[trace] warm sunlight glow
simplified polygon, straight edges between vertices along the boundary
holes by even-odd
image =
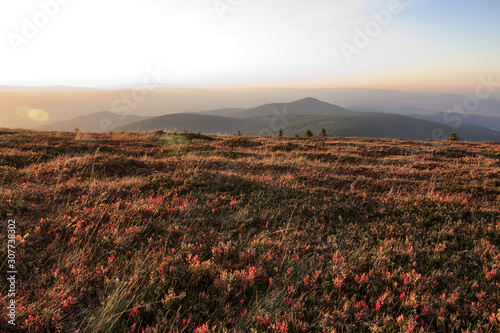
[[[0,85],[19,86],[26,85],[104,87],[140,84],[146,75],[145,68],[159,66],[170,73],[161,84],[186,87],[245,86],[346,86],[348,82],[357,82],[356,87],[382,87],[393,88],[418,89],[426,85],[446,92],[458,86],[468,86],[480,75],[500,75],[497,61],[500,57],[500,45],[496,42],[500,28],[500,2],[483,0],[473,2],[461,0],[325,0],[309,1],[298,0],[206,1],[120,0],[99,1],[28,0],[20,2],[5,2],[0,5],[1,41]],[[412,85],[412,77],[393,74],[418,72],[420,79]],[[465,78],[465,82],[457,82],[457,78]]]
[[[49,114],[45,111],[41,109],[37,109],[25,106],[16,109],[15,114],[19,117],[26,120],[32,120],[40,123],[45,122],[49,120]]]
[[[49,117],[48,113],[43,110],[39,109],[31,109],[29,112],[29,118],[37,122],[44,122],[48,120],[49,118]]]

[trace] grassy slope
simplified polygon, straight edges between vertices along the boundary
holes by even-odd
[[[0,130],[0,213],[3,226],[9,217],[17,220],[18,269],[22,284],[18,288],[17,329],[42,332],[71,331],[151,332],[268,331],[280,332],[377,331],[393,332],[419,330],[449,332],[475,331],[492,332],[500,330],[500,144],[479,143],[452,143],[348,138],[306,139],[302,138],[212,137],[191,135],[44,133],[40,132]],[[2,271],[6,271],[6,232],[0,233]],[[11,330],[2,305],[0,328]],[[1,297],[6,301],[6,284],[2,284]]]

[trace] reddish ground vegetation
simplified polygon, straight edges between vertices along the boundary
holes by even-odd
[[[43,132],[3,129],[0,134],[0,218],[4,226],[9,218],[17,221],[17,267],[18,273],[16,327],[7,324],[6,308],[7,286],[2,283],[0,329],[22,332],[216,332],[496,332],[500,330],[500,144],[344,138],[292,138],[208,136],[189,134],[137,133],[96,134]],[[7,228],[0,235],[2,272],[6,271]]]

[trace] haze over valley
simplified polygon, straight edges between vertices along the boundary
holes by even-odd
[[[280,127],[286,135],[302,135],[307,128],[318,134],[325,127],[329,136],[346,136],[379,137],[409,139],[440,139],[457,130],[464,140],[479,141],[498,141],[500,126],[500,99],[492,97],[479,103],[477,108],[466,110],[469,96],[457,94],[439,94],[355,88],[319,89],[262,88],[234,89],[199,89],[159,87],[153,90],[125,89],[92,89],[47,87],[0,91],[3,112],[1,120],[3,127],[71,131],[77,128],[82,131],[99,132],[128,130],[143,131],[162,130],[228,134],[240,133],[251,135],[276,135]]]

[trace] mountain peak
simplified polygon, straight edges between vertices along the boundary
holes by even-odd
[[[315,98],[311,97],[307,97],[305,98],[304,98],[300,100],[296,101],[297,102],[318,102],[325,103]]]
[[[271,116],[276,115],[276,109],[284,114],[293,115],[330,115],[344,113],[349,113],[351,112],[339,106],[327,103],[311,97],[308,97],[303,99],[287,103],[269,104],[264,105],[251,109],[241,111],[241,115],[248,118],[254,117]]]

